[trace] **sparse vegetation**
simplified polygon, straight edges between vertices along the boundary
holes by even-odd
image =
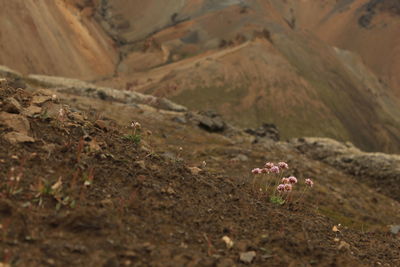
[[[101,265],[111,258],[120,265],[156,265],[167,261],[186,264],[187,255],[200,266],[219,265],[223,259],[230,266],[239,265],[246,261],[259,265],[287,265],[294,261],[307,265],[311,258],[317,263],[366,263],[380,261],[387,264],[398,256],[398,239],[384,231],[372,230],[388,223],[389,218],[395,218],[396,205],[388,205],[389,200],[374,192],[370,195],[378,199],[373,205],[365,196],[365,189],[358,186],[344,186],[340,182],[350,183],[353,179],[326,165],[321,175],[319,163],[310,159],[304,164],[302,155],[288,145],[273,141],[257,144],[253,143],[254,138],[234,129],[229,135],[207,133],[189,120],[183,126],[171,119],[173,115],[160,113],[153,117],[132,106],[124,119],[125,111],[120,113],[104,110],[103,123],[80,116],[63,103],[67,114],[60,124],[58,113],[61,103],[68,100],[61,98],[57,104],[50,99],[43,109],[48,109],[48,117],[44,120],[37,116],[19,115],[29,122],[29,134],[35,141],[10,144],[0,133],[0,176],[4,182],[13,181],[2,185],[0,201],[0,250],[8,254],[0,257],[0,262],[14,266],[69,265],[74,266],[89,265],[98,259]],[[152,138],[139,146],[133,146],[121,138],[130,116],[135,111],[136,120],[147,121],[145,130],[137,123],[130,124],[128,135],[149,135],[147,125],[153,131]],[[257,171],[253,188],[240,178],[246,175],[253,162],[265,165]],[[312,184],[308,179],[305,185],[302,177],[317,177],[326,181],[313,188],[313,194],[306,193]],[[284,162],[262,164],[266,153],[273,159],[288,157],[291,167]],[[15,89],[11,88],[6,91],[0,89],[0,102],[9,97],[17,98]],[[363,200],[357,203],[346,199],[336,199],[350,195]],[[33,105],[28,94],[23,109]],[[13,127],[5,127],[0,123],[0,131],[11,132]],[[341,190],[334,192],[325,184],[332,184]],[[341,225],[339,233],[332,230],[332,225]],[[378,253],[369,253],[371,243]],[[370,215],[371,207],[376,207],[375,214]],[[4,112],[0,103],[0,119]]]
[[[137,145],[140,144],[141,140],[141,135],[139,134],[132,135],[134,134],[128,134],[123,136],[123,139],[127,140]]]
[[[138,122],[132,122],[130,126],[132,132],[123,136],[123,139],[130,141],[137,145],[140,144],[142,136],[141,135],[141,124]]]
[[[35,188],[36,192],[34,196],[33,202],[37,202],[39,207],[43,207],[45,199],[48,198],[52,199],[56,201],[55,210],[59,211],[63,207],[67,207],[74,208],[76,204],[76,200],[71,196],[66,194],[64,187],[63,180],[62,182],[62,177],[58,177],[60,178],[53,184],[49,181],[44,179],[39,179],[39,181]]]
[[[277,195],[275,196],[270,196],[270,202],[274,204],[281,205],[282,205],[286,202],[285,201],[281,196]]]
[[[348,1],[344,0],[300,1],[189,0],[174,4],[164,0],[134,1],[80,0],[46,1],[20,0],[3,1],[0,22],[1,64],[12,66],[16,71],[0,65],[0,267],[53,266],[400,266],[400,156],[381,153],[366,153],[360,150],[399,152],[400,133],[399,62],[397,57],[400,40],[397,36],[400,5],[398,0]]]
[[[289,165],[285,162],[280,162],[276,164],[271,162],[267,162],[263,168],[256,168],[251,171],[254,176],[253,179],[253,188],[256,187],[256,191],[262,193],[272,203],[281,205],[292,201],[292,193],[298,181],[295,176],[284,177],[284,173],[289,169]],[[305,188],[298,200],[298,201],[302,198],[304,194],[306,189],[313,186],[313,181],[308,178],[305,181]],[[272,193],[270,187],[272,186]]]

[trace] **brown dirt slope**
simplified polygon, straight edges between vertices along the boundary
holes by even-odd
[[[3,82],[0,91],[0,170],[1,186],[0,209],[0,262],[14,266],[134,266],[141,265],[164,266],[190,265],[213,266],[241,266],[245,258],[240,259],[240,253],[254,251],[256,256],[249,261],[258,266],[316,265],[321,266],[371,266],[376,265],[397,266],[399,262],[399,238],[387,231],[386,226],[398,222],[399,203],[378,193],[352,177],[340,172],[329,166],[305,157],[285,143],[278,143],[268,140],[253,145],[250,136],[238,131],[232,137],[208,133],[189,123],[183,124],[171,119],[184,114],[177,112],[159,112],[145,105],[126,105],[47,90],[28,91],[14,88]],[[313,177],[316,183],[315,188],[307,193],[303,202],[280,206],[270,203],[251,189],[250,168],[262,164],[267,160],[287,160],[291,166],[290,173],[301,179]],[[132,131],[125,128],[133,120],[142,122],[142,139],[140,143],[126,136]],[[234,241],[233,249],[227,249],[221,238],[226,235]],[[208,164],[198,173],[192,167],[205,159]],[[247,154],[248,160],[240,162],[232,159],[239,154]],[[332,231],[332,227],[339,223],[339,232]]]
[[[26,74],[44,74],[78,78],[90,80],[105,76],[112,75],[117,58],[117,54],[113,46],[112,40],[107,36],[102,28],[93,19],[89,13],[85,13],[69,4],[69,2],[60,0],[50,1],[14,0],[16,1],[0,0],[0,27],[1,31],[0,38],[1,47],[0,58],[0,65],[5,65]]]

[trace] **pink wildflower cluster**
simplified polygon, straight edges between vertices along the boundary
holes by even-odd
[[[269,186],[275,184],[274,180],[276,179],[274,178],[281,178],[285,170],[289,169],[289,165],[285,162],[279,162],[276,164],[272,162],[266,162],[264,166],[261,168],[255,168],[251,171],[253,175],[257,175],[266,174],[260,177],[263,177],[258,181],[262,184],[264,184],[260,187],[260,191],[263,191],[263,187],[266,194],[267,193]],[[288,180],[287,184],[292,184],[293,182],[292,180]],[[291,190],[288,187],[287,190]]]
[[[252,171],[253,174],[272,173],[278,174],[284,170],[289,168],[288,164],[284,162],[279,162],[276,166],[275,164],[271,162],[267,162],[264,166],[263,168],[254,168]]]
[[[276,185],[276,179],[278,178],[279,183],[276,188],[280,195],[284,194],[288,197],[293,190],[296,184],[298,184],[298,179],[292,175],[287,177],[283,177],[284,171],[289,169],[289,165],[285,162],[279,162],[275,164],[271,162],[267,162],[263,168],[256,168],[251,171],[253,175],[267,174],[267,176],[261,176],[269,178],[269,180],[266,184],[265,189],[266,194],[268,189],[271,184]],[[305,191],[309,187],[313,187],[313,181],[309,178],[304,181],[306,186]],[[259,191],[262,191],[261,187]],[[271,180],[272,177],[272,182]]]
[[[278,185],[276,189],[279,193],[281,195],[285,194],[286,195],[286,199],[285,202],[288,201],[290,201],[291,198],[290,193],[291,193],[293,189],[295,184],[297,184],[298,181],[296,177],[292,176],[291,176],[287,178],[282,178],[281,182],[282,183]],[[301,200],[308,187],[312,187],[314,183],[313,182],[311,179],[307,178],[306,180],[305,178],[305,183],[306,187],[301,194],[299,198],[299,202]]]
[[[252,170],[252,174],[261,174],[262,173],[262,169],[258,168],[256,168]]]
[[[282,183],[277,186],[277,191],[282,192],[287,191],[285,192],[289,192],[292,191],[293,187],[293,185],[297,184],[298,182],[297,178],[293,176],[291,176],[287,178],[282,178],[281,182]],[[313,181],[312,180],[308,178],[309,179],[305,179],[305,184],[310,187],[314,186],[313,185]]]

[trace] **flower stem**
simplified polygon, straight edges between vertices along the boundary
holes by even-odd
[[[307,191],[308,187],[306,186],[304,190],[302,192],[298,200],[298,202],[300,202],[304,196],[305,192]]]

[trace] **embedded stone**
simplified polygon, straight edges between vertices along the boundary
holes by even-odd
[[[30,125],[28,120],[26,117],[16,114],[12,114],[4,112],[0,112],[0,125],[6,126],[6,127],[11,129],[17,132],[23,133],[23,134],[27,135],[30,129]]]
[[[10,132],[4,135],[3,136],[4,139],[11,144],[26,143],[32,143],[36,141],[33,138],[26,135],[22,133],[16,132]]]
[[[13,113],[17,114],[21,113],[21,109],[22,109],[21,105],[15,98],[11,97],[10,97],[6,99],[5,99],[4,103],[3,110],[9,113]]]

